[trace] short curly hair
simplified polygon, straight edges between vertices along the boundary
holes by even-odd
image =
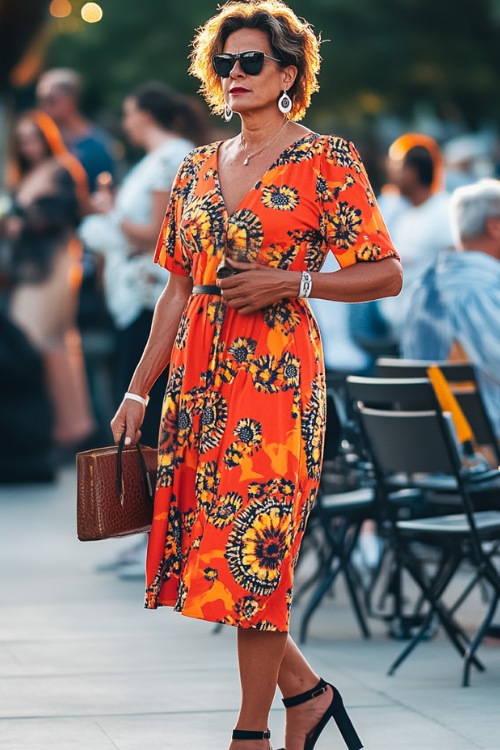
[[[280,0],[231,0],[220,8],[219,12],[197,30],[192,46],[190,73],[201,80],[200,91],[215,114],[223,114],[225,104],[221,82],[213,67],[212,60],[213,56],[222,52],[227,38],[234,32],[242,28],[257,29],[267,34],[274,56],[280,59],[283,66],[294,65],[298,70],[296,79],[288,92],[294,101],[289,117],[296,121],[302,119],[309,105],[312,93],[319,90],[318,77],[321,60],[319,49],[321,39],[317,38],[308,22],[296,16],[292,9]]]

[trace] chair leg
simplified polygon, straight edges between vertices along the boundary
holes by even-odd
[[[391,665],[387,673],[389,676],[393,676],[398,668],[420,642],[423,638],[426,629],[430,624],[435,611],[431,608],[425,617],[423,622],[417,633],[413,637],[405,647],[396,659]]]
[[[346,538],[349,532],[349,528],[347,524],[341,534],[341,539],[339,545],[339,555],[340,563],[354,612],[364,638],[368,640],[371,636],[365,617],[360,604],[356,587],[351,570],[351,557],[354,549],[358,541],[363,521],[357,521],[348,543],[346,545]]]
[[[365,608],[369,617],[377,618],[386,621],[392,618],[392,615],[388,615],[382,611],[385,604],[385,600],[388,594],[389,583],[386,583],[387,579],[390,579],[391,575],[392,562],[391,558],[393,553],[391,547],[387,544],[384,549],[370,589],[366,590],[364,598]],[[373,603],[374,590],[379,580],[381,580],[382,590],[379,594],[375,610]]]
[[[458,610],[481,579],[481,574],[477,572],[453,605],[449,610],[450,614],[453,615]]]
[[[470,667],[473,660],[475,652],[479,646],[496,613],[498,602],[498,593],[497,591],[494,597],[493,597],[485,617],[481,626],[472,640],[464,656],[464,663],[462,684],[463,688],[469,686],[470,674]]]
[[[460,558],[454,556],[449,558],[445,554],[441,563],[438,571],[434,577],[434,582],[431,584],[435,598],[442,595],[457,569],[460,563]],[[435,608],[431,605],[429,610],[416,634],[412,638],[389,668],[388,675],[392,677],[398,668],[415,648],[422,640],[435,612]],[[422,591],[421,598],[426,601],[426,595]]]
[[[486,579],[490,584],[493,590],[493,596],[486,615],[481,626],[472,640],[464,657],[464,665],[462,686],[468,686],[470,678],[470,665],[474,658],[474,655],[492,622],[497,609],[500,596],[500,577],[490,558],[486,557],[484,560],[478,575],[482,575],[482,580]]]
[[[346,561],[342,566],[343,571],[348,590],[353,608],[361,630],[362,634],[365,639],[369,639],[371,636],[367,623],[361,608],[357,594],[356,589],[349,567],[349,562]]]
[[[321,546],[320,546],[317,553],[318,563],[313,573],[298,587],[296,592],[294,592],[294,602],[297,603],[306,591],[318,581],[321,580],[323,574],[325,574],[328,569],[331,562],[331,558],[327,556]]]
[[[350,562],[351,556],[359,538],[362,524],[364,519],[352,523],[346,522],[340,526],[337,536],[331,539],[331,543],[336,545],[338,553],[339,564],[345,580],[348,592],[354,612],[364,638],[370,638],[370,633],[358,599],[355,582],[351,573]]]
[[[320,604],[323,598],[334,582],[340,570],[340,564],[338,563],[323,579],[319,584],[313,593],[309,602],[303,614],[300,625],[300,632],[299,639],[300,643],[304,643],[306,639],[308,626],[310,619]],[[331,565],[335,557],[333,553],[330,558],[330,565]]]
[[[416,566],[413,559],[407,555],[404,555],[404,565],[417,584],[425,595],[431,607],[437,614],[442,625],[450,640],[462,658],[465,656],[469,641],[465,633],[451,616],[446,608],[436,597],[432,589],[422,577],[418,565]],[[475,656],[471,656],[471,660],[474,665],[480,671],[484,671],[484,665]],[[462,644],[467,644],[467,648]]]

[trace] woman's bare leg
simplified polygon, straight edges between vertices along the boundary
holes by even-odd
[[[286,710],[286,729],[285,740],[286,750],[303,750],[306,736],[320,720],[330,704],[333,696],[333,691],[329,687],[326,692],[298,706]],[[278,684],[284,698],[295,696],[313,688],[318,684],[320,678],[311,667],[291,637],[288,636],[285,649],[278,676]]]
[[[238,657],[242,696],[241,708],[236,727],[237,729],[251,731],[267,731],[269,713],[276,689],[280,667],[287,642],[287,633],[264,631],[239,628],[238,633]],[[268,740],[232,740],[229,750],[268,750],[270,744]]]

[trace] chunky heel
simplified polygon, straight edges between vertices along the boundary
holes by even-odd
[[[316,687],[299,695],[287,698],[281,700],[286,708],[297,706],[321,695],[330,687],[333,689],[333,697],[330,705],[314,728],[309,733],[306,738],[304,746],[304,750],[312,750],[328,721],[333,718],[349,750],[360,750],[363,746],[344,706],[341,694],[334,686],[321,679]]]
[[[359,737],[344,706],[341,695],[335,687],[331,686],[334,691],[334,697],[331,704],[332,716],[349,750],[360,750],[363,746]]]

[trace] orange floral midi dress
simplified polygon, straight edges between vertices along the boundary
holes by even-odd
[[[303,298],[285,299],[247,317],[228,307],[221,296],[194,293],[187,301],[171,356],[169,381],[164,399],[159,440],[159,461],[153,523],[148,546],[146,608],[169,605],[186,616],[248,628],[287,632],[295,567],[302,538],[320,479],[325,421],[325,383],[320,333],[308,302]],[[191,151],[179,169],[154,259],[172,273],[192,276],[195,285],[214,285],[217,266],[225,256],[283,269],[319,271],[330,249],[342,266],[397,256],[378,209],[365,171],[354,147],[342,138],[309,134],[287,148],[250,191],[232,215],[228,215],[217,176],[218,143]]]

